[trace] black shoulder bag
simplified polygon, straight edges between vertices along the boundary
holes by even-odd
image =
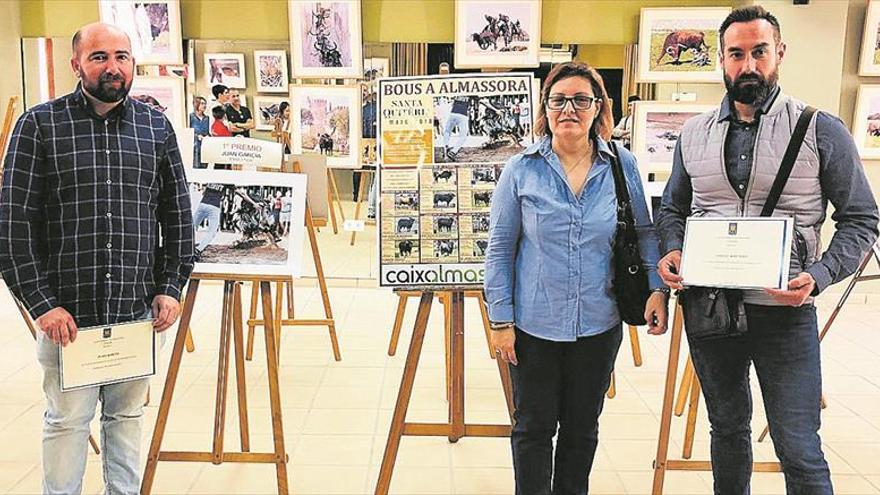
[[[618,155],[617,144],[610,142],[613,154],[612,166],[617,202],[617,226],[613,249],[613,265],[614,273],[613,288],[621,318],[629,325],[646,325],[644,314],[647,300],[650,295],[647,273],[645,269],[639,252],[638,239],[630,196]]]
[[[694,286],[682,291],[679,296],[683,311],[686,335],[691,343],[741,335],[747,331],[745,312],[742,290]],[[778,202],[789,177],[802,144],[809,124],[816,109],[812,107],[806,107],[799,118],[760,216],[771,216]]]

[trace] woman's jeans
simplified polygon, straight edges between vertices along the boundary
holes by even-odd
[[[817,321],[815,306],[789,307],[765,306],[746,304],[747,332],[737,337],[690,343],[690,352],[706,401],[711,428],[711,453],[715,492],[719,495],[749,495],[752,466],[751,431],[752,403],[749,375],[750,365],[754,363],[775,450],[784,471],[786,491],[789,495],[828,495],[833,494],[828,466],[825,460],[818,431],[820,426],[821,374]]]
[[[37,356],[43,370],[43,388],[47,401],[47,408],[44,414],[42,448],[43,494],[75,495],[81,493],[89,445],[90,423],[95,414],[98,401],[102,403],[100,434],[105,491],[108,495],[140,493],[142,420],[143,408],[150,382],[148,378],[122,383],[62,392],[60,385],[59,360],[59,346],[40,331],[37,337]]]
[[[588,480],[598,443],[598,421],[622,337],[621,325],[598,335],[580,338],[573,342],[555,342],[534,337],[516,328],[515,350],[519,365],[510,367],[516,411],[511,437],[517,495],[571,495],[588,493]],[[552,440],[557,433],[555,463]]]

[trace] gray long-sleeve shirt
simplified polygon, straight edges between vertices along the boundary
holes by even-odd
[[[824,112],[818,112],[816,124],[817,147],[819,152],[821,191],[815,192],[822,195],[825,207],[830,200],[835,210],[831,217],[836,224],[836,229],[827,250],[823,253],[821,259],[807,269],[816,282],[815,295],[850,275],[857,269],[862,256],[877,238],[880,214],[852,137],[840,118]],[[684,167],[681,149],[678,144],[675,151],[672,172],[664,192],[660,211],[656,224],[663,253],[682,249],[686,218],[690,215],[693,190],[690,177]],[[730,108],[729,100],[725,98],[720,117],[731,119],[724,153],[726,166],[731,184],[739,194],[741,185],[748,184],[751,171],[758,121],[748,124],[737,122]],[[756,119],[769,108],[766,104],[756,113]],[[769,105],[778,92],[774,92],[768,100]]]

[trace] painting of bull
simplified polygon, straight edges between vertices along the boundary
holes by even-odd
[[[409,240],[406,240],[397,242],[398,252],[398,257],[406,257],[411,255],[413,246],[413,241]]]
[[[435,257],[447,257],[452,256],[455,251],[457,241],[449,239],[441,240],[434,241],[434,253]]]
[[[477,239],[474,245],[473,256],[484,256],[488,243],[488,241],[484,239]]]
[[[418,233],[418,224],[415,217],[406,217],[404,218],[399,218],[397,221],[397,233]]]
[[[433,198],[433,204],[435,208],[444,207],[455,207],[455,193],[434,193]]]
[[[434,233],[447,232],[451,232],[455,224],[455,219],[452,217],[440,217],[436,219]]]
[[[698,8],[645,8],[641,10],[639,39],[638,70],[637,79],[642,82],[711,82],[716,83],[722,80],[721,68],[719,62],[719,26],[731,11],[730,7],[700,7]]]
[[[705,40],[705,33],[695,31],[684,30],[670,32],[664,40],[660,55],[656,63],[659,64],[668,56],[672,59],[670,63],[675,65],[679,65],[683,63],[692,63],[700,65],[707,65],[710,63],[707,56],[709,48]],[[689,51],[693,51],[693,57],[689,60],[682,61],[680,57]]]

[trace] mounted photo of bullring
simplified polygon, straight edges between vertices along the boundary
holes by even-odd
[[[722,82],[722,74],[718,56],[720,47],[719,32],[720,25],[730,12],[731,8],[641,8],[638,62],[638,82]]]

